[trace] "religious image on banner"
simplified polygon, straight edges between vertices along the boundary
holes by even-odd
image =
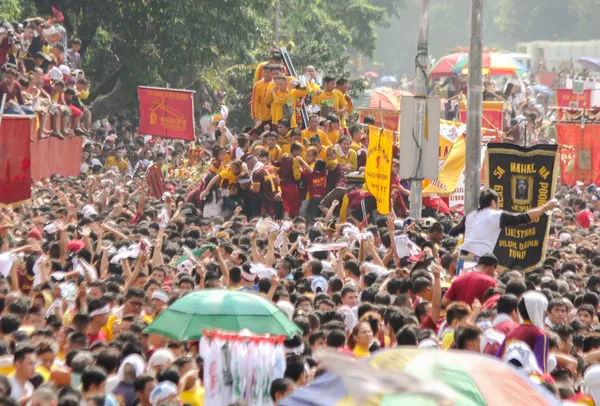
[[[557,145],[540,145],[528,148],[506,143],[489,143],[487,147],[486,171],[487,175],[487,186],[497,192],[499,197],[498,208],[510,212],[524,212],[543,205],[554,196],[556,180],[558,173]],[[500,269],[509,269],[520,268],[527,272],[539,266],[545,260],[547,237],[550,225],[550,221],[548,215],[542,215],[538,220],[521,226],[505,227],[501,232],[494,253],[498,257]]]
[[[168,138],[181,139],[191,141],[195,140],[194,104],[193,99],[194,91],[171,89],[142,87],[141,85],[138,90],[140,105],[140,114],[139,133],[142,134]]]
[[[390,199],[391,177],[393,146],[393,132],[389,130],[382,130],[374,126],[369,126],[369,142],[366,166],[365,171],[365,182],[369,191],[376,199],[378,212],[383,215],[389,214],[390,208]]]
[[[600,184],[600,125],[587,125],[583,127],[578,123],[563,123],[559,122],[556,126],[557,142],[560,146],[561,183],[571,186],[575,185],[578,180],[586,184]]]

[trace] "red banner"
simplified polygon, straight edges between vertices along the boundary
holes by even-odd
[[[30,137],[32,122],[32,118],[27,116],[18,117],[12,116],[3,116],[0,126],[0,205],[10,205],[19,203],[27,200],[31,198],[31,176]]]
[[[168,138],[181,139],[193,141],[195,137],[194,106],[193,101],[194,91],[143,87],[138,87],[138,92],[140,104],[140,114],[139,133],[142,134]]]
[[[387,129],[393,131],[399,131],[400,127],[400,111],[393,110],[365,109],[359,109],[359,122],[363,123],[366,116],[372,116],[375,120],[375,127]],[[383,118],[383,124],[381,123]]]
[[[600,125],[588,125],[581,129],[581,124],[569,123],[557,123],[557,143],[561,145],[560,152],[561,178],[561,183],[573,186],[578,181],[582,181],[585,185],[592,184],[600,184]]]
[[[591,108],[591,89],[584,90],[583,94],[574,94],[572,89],[556,89],[556,106],[562,108],[566,109],[573,108]],[[563,115],[562,111],[559,108],[558,113],[558,120],[561,120]]]
[[[503,102],[493,101],[482,101],[482,135],[490,137],[499,137],[503,129]],[[460,103],[460,121],[466,124],[467,120],[467,107],[465,103]]]
[[[67,137],[63,140],[53,137],[48,137],[37,141],[31,144],[31,174],[33,179],[37,181],[55,174],[66,177],[77,176],[81,173],[82,153],[82,147],[83,141],[82,137]],[[69,157],[69,159],[64,159],[64,157]]]

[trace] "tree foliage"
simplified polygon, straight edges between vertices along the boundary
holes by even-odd
[[[136,107],[137,85],[164,86],[168,83],[172,87],[198,90],[197,107],[202,101],[219,102],[216,91],[228,95],[229,102],[233,104],[232,119],[238,114],[240,123],[249,118],[247,102],[251,91],[253,67],[264,58],[273,44],[273,26],[274,0],[207,0],[199,1],[177,0],[53,0],[52,4],[65,14],[64,23],[71,37],[77,36],[82,39],[86,65],[86,72],[94,84],[91,97],[92,101],[110,92],[119,83],[119,94],[112,98],[107,111],[121,111],[125,106]],[[343,75],[349,55],[372,56],[376,47],[376,28],[389,23],[391,17],[397,16],[402,4],[402,0],[281,0],[281,19],[280,40],[286,44],[293,42],[295,46],[292,57],[299,70],[309,62],[329,73]],[[26,0],[36,3],[38,14],[51,15],[50,3],[45,0]],[[0,13],[11,4],[16,0],[0,0]],[[15,13],[20,13],[20,8],[14,7]]]

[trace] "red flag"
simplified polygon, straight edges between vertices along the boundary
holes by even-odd
[[[138,92],[140,103],[140,121],[139,130],[140,134],[145,134],[168,138],[182,139],[191,141],[195,140],[195,130],[193,96],[195,92],[193,91],[158,88],[138,87]]]
[[[56,7],[52,6],[52,9],[53,15],[58,22],[63,22],[64,20],[64,16]]]
[[[0,205],[10,205],[25,201],[31,198],[31,174],[30,141],[31,117],[10,117],[4,116],[0,125]]]

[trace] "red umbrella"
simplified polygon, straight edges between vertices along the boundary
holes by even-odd
[[[454,75],[453,69],[456,65],[458,63],[467,58],[468,54],[464,53],[452,53],[454,54],[447,55],[443,57],[433,66],[429,72],[429,77],[437,77],[450,76]]]
[[[379,78],[379,76],[376,72],[372,71],[368,71],[370,72],[366,72],[363,76],[366,78]]]

